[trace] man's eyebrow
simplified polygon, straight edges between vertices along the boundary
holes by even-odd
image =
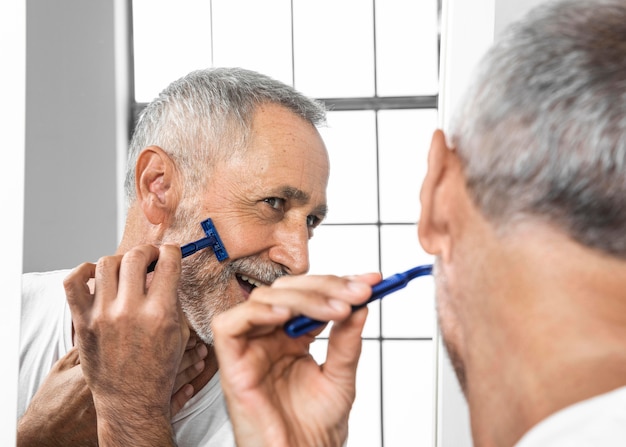
[[[310,200],[310,195],[307,193],[295,187],[284,186],[281,191],[284,197],[287,199],[293,200],[302,203],[308,203]],[[313,209],[313,214],[319,215],[322,219],[325,218],[328,212],[328,207],[325,203]]]
[[[325,219],[328,213],[328,206],[325,204],[319,206],[314,209],[312,214],[314,215],[318,215],[322,221]]]
[[[304,203],[308,202],[310,199],[310,195],[307,193],[295,187],[284,186],[281,191],[283,195],[286,199],[289,199]]]

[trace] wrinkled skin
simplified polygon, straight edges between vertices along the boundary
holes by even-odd
[[[17,446],[65,447],[69,445],[76,446],[97,446],[96,414],[90,389],[87,385],[80,364],[78,349],[74,347],[54,364],[51,370],[33,398],[26,412],[20,419],[17,430]],[[176,378],[170,403],[170,412],[174,416],[196,392],[189,383],[203,371],[205,358],[208,352],[207,348],[193,333],[187,344]]]
[[[171,417],[170,402],[178,371],[189,337],[189,329],[177,299],[176,291],[181,268],[180,248],[172,245],[165,245],[158,249],[152,246],[138,246],[125,254],[101,258],[96,265],[83,263],[65,279],[65,289],[75,325],[77,344],[85,379],[92,392],[97,416],[98,437],[99,445],[173,445],[173,430],[170,423]],[[159,260],[150,285],[146,285],[146,267],[159,256]],[[88,282],[95,278],[94,292],[92,295]]]

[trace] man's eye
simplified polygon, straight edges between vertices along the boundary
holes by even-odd
[[[264,199],[264,202],[274,209],[279,210],[283,210],[284,208],[285,200],[280,198],[272,197]]]
[[[307,215],[307,226],[311,228],[314,228],[318,226],[321,221],[322,220],[318,217],[313,215],[309,215],[308,217]]]

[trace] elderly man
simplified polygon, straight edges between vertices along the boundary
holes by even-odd
[[[172,84],[142,112],[131,142],[126,187],[129,204],[125,231],[117,253],[134,252],[133,247],[143,244],[179,246],[202,237],[200,222],[210,216],[230,258],[220,263],[209,249],[185,259],[177,294],[194,339],[199,338],[210,348],[187,361],[174,354],[175,363],[153,365],[156,370],[142,369],[142,361],[150,347],[145,345],[144,356],[135,355],[131,364],[122,362],[124,350],[130,342],[149,343],[135,313],[118,302],[99,309],[101,327],[109,320],[120,324],[104,345],[110,357],[99,359],[120,374],[120,381],[108,381],[109,400],[117,396],[153,407],[152,402],[168,401],[166,416],[169,435],[181,446],[232,445],[232,434],[220,388],[217,364],[211,346],[214,340],[210,326],[213,316],[248,298],[252,290],[285,275],[304,274],[309,268],[307,243],[326,214],[326,189],[329,172],[328,155],[316,127],[325,120],[325,108],[285,85],[260,74],[240,69],[214,69],[194,72]],[[23,444],[45,443],[63,445],[79,444],[77,431],[63,434],[69,438],[54,440],[46,419],[62,409],[64,413],[56,425],[73,427],[74,419],[89,411],[91,396],[71,415],[72,393],[83,384],[81,374],[73,374],[71,380],[53,379],[79,362],[75,351],[64,357],[73,345],[73,320],[83,315],[67,311],[62,283],[68,271],[24,276],[24,285],[19,412],[21,417],[55,361],[62,358],[66,366],[55,366],[52,380],[44,386],[19,424],[18,438]],[[190,385],[155,386],[152,377],[162,369],[165,374],[192,368],[206,354],[201,372],[184,376],[192,378]],[[166,348],[184,348],[187,344],[186,322],[179,321],[177,335]],[[169,408],[170,395],[179,388],[182,402],[196,394],[169,422],[170,413],[181,408],[181,401]],[[139,399],[138,388],[156,393],[145,402]],[[65,393],[66,400],[53,405],[45,398]],[[148,433],[159,419],[154,417],[141,428]],[[122,432],[133,423],[119,418]],[[112,264],[105,258],[100,263],[104,271]],[[102,401],[94,396],[96,412]],[[99,282],[97,291],[107,290]],[[157,265],[155,274],[166,267]]]
[[[512,27],[486,55],[446,137],[439,130],[434,134],[421,195],[422,208],[418,231],[421,245],[436,257],[435,273],[439,327],[469,406],[473,440],[475,446],[626,446],[626,3],[622,0],[571,0],[543,5]],[[239,445],[340,445],[345,440],[347,415],[354,395],[354,375],[359,348],[360,315],[347,316],[329,306],[330,298],[356,304],[360,296],[345,278],[290,278],[254,292],[250,301],[221,315],[214,321],[215,345],[224,378],[222,382]],[[319,367],[282,334],[281,324],[300,311],[318,319],[338,318],[342,322],[330,339],[327,365]]]
[[[509,30],[486,55],[446,137],[440,130],[434,133],[421,195],[420,242],[436,259],[437,309],[442,335],[469,405],[473,440],[475,446],[622,446],[626,441],[626,164],[626,3],[622,0],[560,0],[539,7]],[[213,327],[223,389],[239,446],[339,446],[346,441],[348,414],[355,395],[355,374],[360,351],[360,337],[366,310],[350,313],[350,305],[365,301],[377,274],[350,278],[298,276],[278,279],[271,287],[259,287],[247,301],[215,317]],[[330,333],[326,363],[318,366],[308,354],[311,335],[292,340],[283,331],[284,322],[301,313],[320,320],[336,320]],[[102,340],[89,326],[93,306],[108,296],[84,292],[85,280],[94,273],[82,267],[66,283],[71,307],[84,310],[77,328],[80,340]],[[142,247],[142,260],[124,259],[114,298],[142,302],[143,287],[127,288],[125,279],[131,271],[140,272],[157,255],[155,247]],[[171,265],[149,291],[173,313],[176,301],[170,285],[178,279],[178,256],[161,254]],[[107,427],[112,409],[130,410],[114,402],[105,405],[99,423]],[[86,374],[96,390],[100,387],[94,359],[89,358]],[[101,271],[95,281],[118,280],[117,270]],[[165,395],[159,405],[168,405]]]

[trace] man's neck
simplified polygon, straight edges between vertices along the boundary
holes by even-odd
[[[626,288],[626,263],[571,243],[560,244],[555,250],[544,250],[543,258],[525,252],[532,249],[527,239],[524,246],[512,247],[515,255],[535,262],[520,262],[520,271],[510,262],[507,276],[499,279],[499,289],[495,291],[488,317],[474,325],[477,330],[465,341],[471,352],[466,360],[467,397],[472,417],[472,427],[475,446],[512,446],[532,427],[550,415],[570,405],[626,385],[626,300],[623,292]]]
[[[600,349],[594,353],[587,351],[576,355],[562,356],[557,354],[552,362],[534,360],[524,361],[525,356],[519,355],[519,361],[493,368],[494,374],[479,374],[468,373],[468,383],[472,384],[468,390],[468,401],[472,418],[472,427],[475,447],[494,446],[512,446],[528,431],[539,422],[556,412],[576,403],[613,390],[626,385],[626,343],[619,352],[614,348]],[[573,344],[568,347],[560,346],[575,351],[578,347]]]

